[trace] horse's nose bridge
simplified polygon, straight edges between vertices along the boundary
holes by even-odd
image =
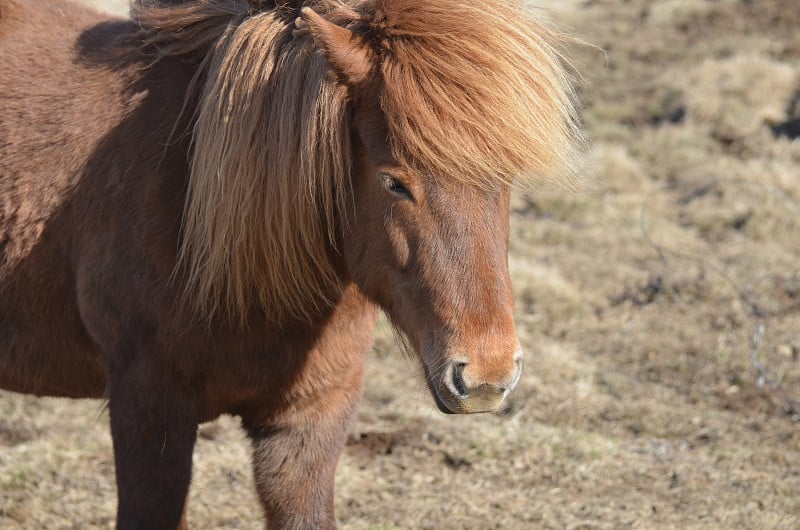
[[[520,369],[522,361],[517,348],[510,351],[498,352],[477,352],[471,355],[469,361],[464,364],[462,371],[462,376],[467,386],[475,388],[483,386],[491,387],[501,390],[506,390],[512,387]]]
[[[510,387],[516,378],[521,367],[521,351],[512,321],[508,322],[501,321],[488,328],[470,337],[464,337],[461,346],[463,361],[462,373],[465,383],[471,387],[478,387],[484,385],[506,389]]]

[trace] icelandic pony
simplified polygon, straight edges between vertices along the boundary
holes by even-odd
[[[118,529],[182,528],[197,425],[225,413],[239,415],[252,441],[256,484],[269,528],[334,528],[332,476],[359,398],[363,363],[378,309],[383,308],[417,354],[433,398],[444,413],[494,411],[518,381],[523,360],[512,322],[513,302],[507,263],[510,186],[544,178],[568,178],[578,136],[572,92],[555,50],[561,37],[539,22],[516,0],[210,0],[134,3],[131,20],[111,19],[64,0],[0,0],[0,347],[0,388],[39,395],[106,398],[109,406],[118,491]]]

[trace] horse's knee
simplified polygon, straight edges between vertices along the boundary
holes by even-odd
[[[316,409],[313,419],[297,414],[273,426],[258,426],[244,422],[253,443],[253,465],[256,487],[268,521],[268,528],[299,528],[332,529],[336,527],[334,515],[334,476],[337,462],[345,444],[357,400],[357,395],[342,401],[338,407]]]

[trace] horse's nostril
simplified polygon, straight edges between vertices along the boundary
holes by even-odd
[[[477,400],[498,398],[507,394],[515,387],[520,378],[523,363],[521,357],[514,359],[513,370],[494,380],[485,377],[480,377],[476,380],[473,371],[478,367],[463,361],[450,361],[442,377],[442,382],[451,398],[463,403]]]
[[[469,392],[463,378],[463,370],[467,363],[459,362],[457,363],[453,363],[451,373],[451,381],[453,389],[458,396],[463,398],[468,396]]]

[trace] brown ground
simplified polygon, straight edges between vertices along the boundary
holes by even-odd
[[[519,333],[527,352],[527,373],[504,414],[449,418],[435,412],[414,366],[399,354],[387,326],[381,326],[369,365],[363,406],[338,472],[337,515],[344,529],[460,528],[746,528],[800,528],[800,205],[800,139],[800,73],[800,4],[794,0],[554,0],[542,2],[558,21],[598,47],[574,50],[573,60],[583,77],[586,127],[593,144],[587,158],[588,191],[543,190],[532,199],[515,198],[511,264],[517,292]],[[0,392],[0,528],[55,529],[111,528],[115,504],[112,458],[106,413],[99,402],[46,401]],[[224,418],[200,430],[190,508],[194,528],[259,528],[259,509],[253,493],[246,443],[233,418]],[[751,360],[753,350],[767,372],[763,385]],[[764,325],[761,341],[753,340],[757,325]],[[125,2],[93,2],[113,9]]]

